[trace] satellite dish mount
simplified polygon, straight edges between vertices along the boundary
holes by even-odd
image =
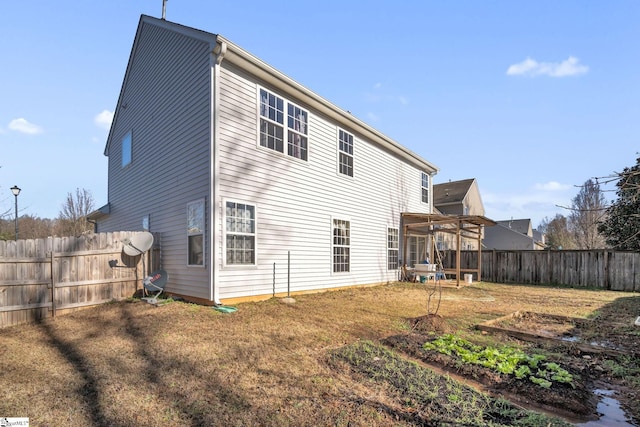
[[[168,279],[168,274],[163,270],[155,271],[147,274],[145,262],[145,256],[142,256],[143,270],[144,279],[143,280],[143,292],[156,292],[153,296],[141,298],[149,303],[155,305],[159,305],[158,297],[163,291]],[[131,238],[126,238],[121,241],[124,245],[123,250],[126,255],[134,257],[140,255],[144,255],[153,245],[154,239],[152,234],[148,232],[144,232],[133,235]]]

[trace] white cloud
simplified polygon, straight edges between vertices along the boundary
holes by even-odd
[[[33,135],[38,134],[43,132],[42,128],[39,126],[31,123],[23,118],[18,118],[10,121],[8,125],[8,129],[18,132]]]
[[[108,130],[110,129],[113,118],[114,113],[108,110],[103,110],[101,113],[97,114],[94,118],[94,123],[99,127]]]
[[[534,185],[534,189],[544,191],[563,191],[568,189],[572,186],[567,184],[562,184],[555,181],[550,181],[546,183],[537,183]]]
[[[578,58],[571,56],[569,58],[559,63],[538,62],[534,59],[528,58],[521,62],[510,66],[507,70],[507,75],[515,76],[516,75],[535,76],[544,75],[552,77],[561,77],[574,76],[587,73],[589,71],[589,67],[581,64]]]
[[[559,206],[568,206],[572,197],[571,192],[572,186],[552,181],[544,183],[536,183],[526,191],[516,192],[503,192],[499,193],[487,192],[482,194],[483,201],[487,217],[495,220],[520,219],[531,219],[534,227],[545,217],[553,218],[558,213],[564,214]]]

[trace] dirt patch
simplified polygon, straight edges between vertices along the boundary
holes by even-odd
[[[442,316],[435,314],[429,314],[407,320],[412,330],[417,333],[427,334],[430,333],[441,334],[453,332],[453,329]]]

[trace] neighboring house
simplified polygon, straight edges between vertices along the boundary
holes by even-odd
[[[433,186],[433,204],[436,211],[443,214],[450,215],[476,215],[485,216],[485,211],[477,182],[475,178],[456,181],[451,181]],[[444,250],[455,249],[457,244],[455,235],[448,233],[436,233],[436,247],[440,250]],[[478,242],[477,238],[468,238],[462,237],[460,250],[474,250],[478,249]]]
[[[432,177],[439,171],[435,166],[221,36],[147,16],[141,16],[105,149],[108,160],[108,204],[91,214],[99,232],[122,230],[148,230],[156,235],[161,246],[162,266],[169,274],[168,292],[205,304],[264,298],[287,291],[288,282],[295,293],[396,280],[402,253],[401,213],[405,212],[432,213]]]
[[[530,219],[517,219],[515,220],[508,220],[498,221],[496,226],[486,228],[483,243],[486,249],[517,250],[539,250],[545,248],[544,241],[544,236],[536,230],[533,230]]]

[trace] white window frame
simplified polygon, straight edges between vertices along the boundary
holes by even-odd
[[[201,198],[187,203],[186,212],[187,222],[187,257],[186,262],[189,267],[205,267],[206,251],[206,238],[205,234],[206,226],[206,216],[205,199]],[[198,243],[196,239],[200,236],[200,241],[201,251],[196,253],[201,253],[200,259],[194,262],[192,258],[192,248]]]
[[[337,162],[339,175],[352,178],[354,175],[354,155],[355,135],[340,128],[337,128],[336,136],[337,140],[338,155]],[[343,163],[343,157],[348,160],[350,160],[350,165]],[[345,173],[344,168],[347,172],[351,173]],[[345,136],[346,140],[342,137]]]
[[[346,274],[350,273],[351,259],[351,245],[352,233],[351,220],[347,218],[332,217],[331,220],[331,258],[332,274]],[[342,224],[346,225],[346,235],[341,235],[340,230]],[[346,258],[346,262],[344,262],[344,258]]]
[[[428,204],[429,202],[429,188],[430,178],[428,174],[424,172],[422,172],[421,177],[421,199],[422,203]]]
[[[387,226],[387,270],[389,271],[398,270],[400,266],[399,251],[399,228],[395,227]]]
[[[124,168],[132,163],[132,131],[130,130],[125,134],[121,140],[121,167]]]
[[[310,116],[309,111],[268,89],[258,86],[257,95],[258,121],[257,125],[258,147],[284,155],[307,163],[309,156],[309,122]],[[272,147],[268,142],[263,145],[263,134],[270,138],[277,138]],[[275,133],[263,133],[263,123],[268,126],[268,130]],[[280,130],[282,141],[279,140],[278,130]]]
[[[223,267],[240,268],[254,267],[257,265],[258,257],[257,233],[258,227],[258,208],[256,204],[233,199],[225,199],[223,202],[222,227],[223,231]],[[253,258],[252,262],[229,262],[228,253],[229,249],[227,239],[230,235],[242,237],[249,237],[253,239]],[[253,212],[253,216],[252,220],[253,226],[252,230],[230,230],[228,226],[232,225],[232,218],[229,218],[227,206],[229,204],[233,204],[252,208]],[[241,219],[243,218],[237,217],[235,217]]]

